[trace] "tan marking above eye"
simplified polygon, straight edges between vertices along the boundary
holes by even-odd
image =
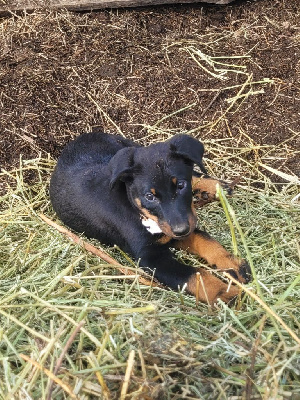
[[[154,196],[156,196],[156,192],[154,188],[151,188],[150,191]]]
[[[172,183],[175,185],[177,185],[177,178],[175,177],[172,178]]]

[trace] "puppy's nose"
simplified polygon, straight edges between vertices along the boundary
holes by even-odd
[[[190,230],[190,226],[187,224],[181,223],[183,224],[179,224],[173,227],[173,233],[177,236],[184,236],[188,234]]]

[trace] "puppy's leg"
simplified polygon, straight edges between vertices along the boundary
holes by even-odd
[[[203,269],[195,269],[199,274],[199,276],[195,273],[191,275],[187,283],[187,291],[195,296],[199,301],[211,304],[212,305],[216,303],[218,298],[227,303],[236,297],[241,292],[237,286],[228,284],[219,279],[208,271]]]
[[[192,176],[192,189],[195,201],[194,204],[197,207],[201,207],[208,203],[216,200],[216,188],[218,184],[226,191],[228,195],[232,195],[233,188],[236,183],[234,182],[230,184],[223,181],[212,178],[208,176]]]
[[[174,242],[175,247],[185,250],[193,254],[199,255],[200,257],[205,259],[210,265],[217,269],[228,271],[233,277],[241,282],[246,283],[251,280],[251,271],[247,262],[236,257],[227,252],[220,244],[206,233],[196,229],[190,236],[184,239]]]
[[[139,264],[144,268],[154,269],[154,276],[162,283],[175,290],[186,287],[187,292],[195,296],[202,302],[213,304],[216,303],[217,299],[219,298],[227,303],[238,295],[240,291],[236,286],[228,284],[222,281],[205,269],[193,268],[192,266],[186,265],[176,260],[170,250],[164,246],[154,246],[148,251],[144,251]],[[201,275],[198,279],[197,272]]]

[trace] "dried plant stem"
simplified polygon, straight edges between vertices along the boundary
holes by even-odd
[[[125,375],[124,380],[121,391],[120,400],[125,400],[127,394],[129,383],[130,378],[134,364],[135,351],[133,350],[131,350],[131,351],[128,358],[126,371]]]
[[[95,370],[95,374],[102,389],[103,400],[110,400],[112,397],[109,389],[106,383],[102,374],[98,369],[96,372]],[[87,358],[87,359],[93,368],[97,368],[98,366],[98,362],[93,352],[90,352],[88,357]]]
[[[136,275],[136,273],[128,269],[121,266],[121,264],[107,254],[102,250],[84,241],[78,236],[62,226],[56,223],[44,215],[40,213],[40,218],[45,222],[54,228],[68,237],[77,244],[81,245],[84,249],[94,254],[103,260],[110,264],[114,265],[122,274],[127,275]],[[139,276],[139,282],[144,285],[149,286],[158,287],[162,287],[160,284],[154,281],[149,277]]]
[[[243,232],[239,223],[237,219],[234,211],[227,200],[223,189],[218,184],[217,189],[217,195],[219,198],[229,224],[231,233],[233,249],[235,255],[238,255],[237,242],[234,228],[234,224],[241,238],[247,257],[251,269],[252,277],[253,275],[253,280],[257,288],[257,291],[262,298],[263,296],[257,277],[252,258],[245,239]]]
[[[217,196],[219,199],[226,216],[227,221],[229,225],[231,234],[233,251],[234,255],[238,255],[238,250],[236,237],[234,228],[232,220],[230,217],[229,206],[229,204],[224,193],[224,192],[219,184],[217,184]]]

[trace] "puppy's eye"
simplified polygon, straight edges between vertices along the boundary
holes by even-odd
[[[146,200],[151,202],[156,200],[156,197],[153,193],[149,192],[145,194],[145,196]]]
[[[185,188],[187,183],[185,182],[187,181],[182,180],[180,182],[179,180],[177,184],[177,188],[180,192],[181,191]]]

